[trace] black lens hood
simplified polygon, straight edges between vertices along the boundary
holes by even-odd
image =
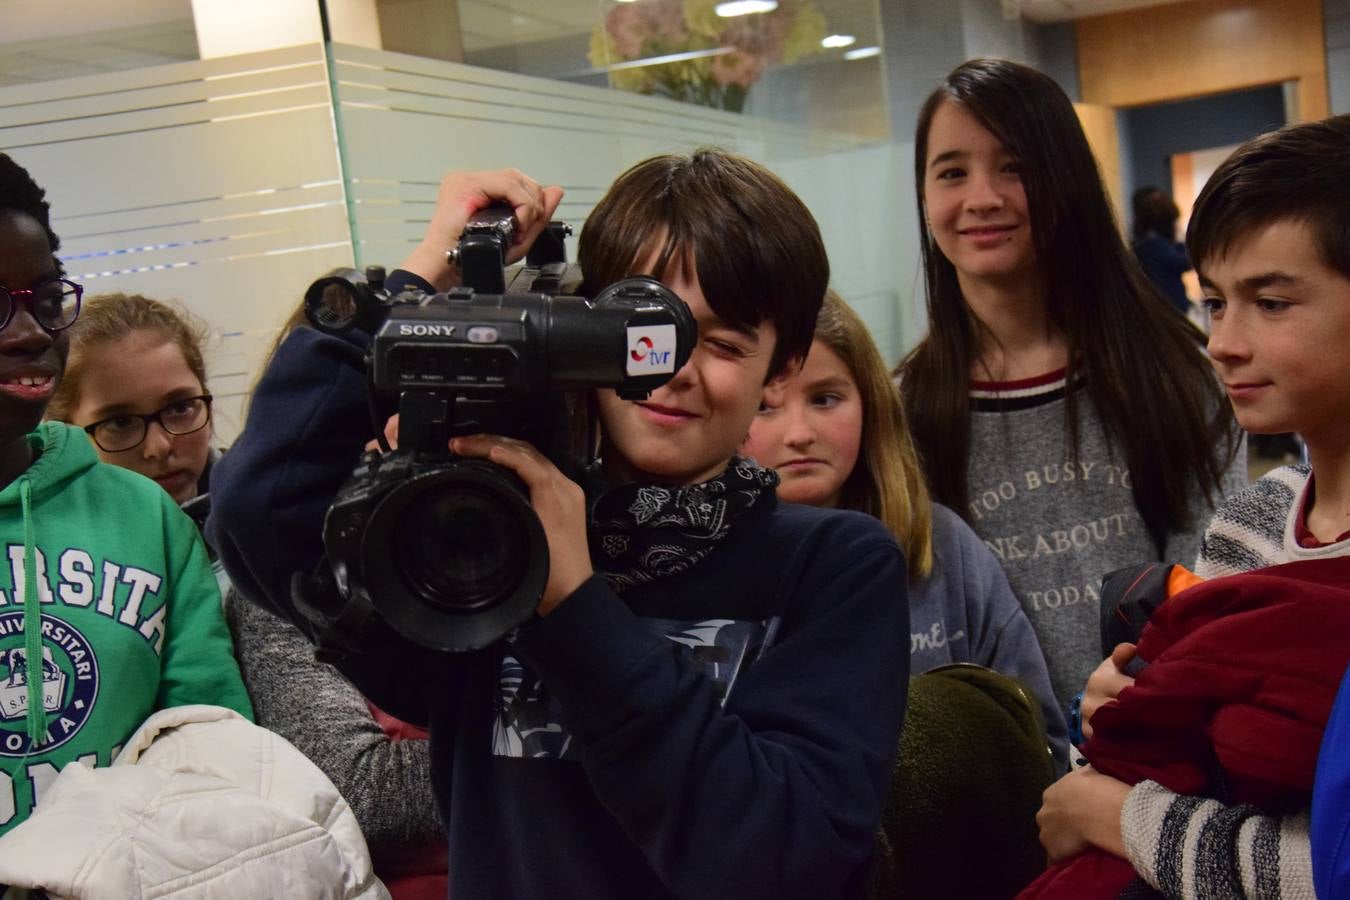
[[[533,615],[542,597],[549,573],[549,557],[544,529],[530,505],[525,487],[514,474],[490,462],[449,457],[446,462],[428,467],[389,491],[377,504],[363,530],[360,555],[361,580],[379,616],[404,638],[429,648],[449,652],[465,652],[488,646]],[[471,608],[456,608],[430,601],[411,585],[406,572],[399,571],[396,543],[405,538],[411,511],[420,501],[458,487],[490,495],[504,513],[516,522],[526,536],[526,545],[517,549],[524,565],[513,591]]]

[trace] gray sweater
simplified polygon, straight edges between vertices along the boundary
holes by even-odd
[[[231,593],[226,601],[226,613],[242,675],[253,703],[257,724],[286,738],[328,776],[351,807],[369,845],[404,843],[425,844],[444,839],[432,789],[428,740],[391,740],[373,717],[364,697],[334,667],[314,661],[314,648],[295,626]]]
[[[970,503],[964,512],[976,532],[1002,564],[1045,653],[1053,688],[1061,706],[1066,706],[1101,660],[1099,596],[1101,577],[1116,569],[1153,559],[1190,564],[1199,550],[1201,536],[1212,512],[1197,484],[1190,503],[1192,528],[1166,535],[1161,553],[1134,504],[1129,473],[1121,450],[1111,445],[1086,391],[1078,391],[1079,453],[1074,459],[1065,426],[1064,382],[1060,382],[989,399],[974,392],[968,477]],[[1222,494],[1229,494],[1246,483],[1245,453],[1239,452],[1225,475]]]
[[[1051,688],[1047,667],[1039,643],[998,562],[968,525],[946,506],[932,504],[934,564],[929,576],[910,588],[911,671],[914,675],[954,661],[977,663],[1019,680],[1041,702],[1052,752],[1061,771],[1068,766],[1067,726]]]

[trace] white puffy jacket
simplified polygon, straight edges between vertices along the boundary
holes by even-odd
[[[368,850],[353,813],[326,776],[286,740],[221,707],[198,705],[165,709],[146,719],[110,767],[96,770],[77,764],[68,765],[48,789],[37,811],[0,841],[0,885],[45,889],[50,897],[89,900],[141,898],[311,898],[327,900],[387,900],[389,894],[373,873]]]

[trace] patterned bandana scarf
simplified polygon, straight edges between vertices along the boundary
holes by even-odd
[[[699,484],[673,487],[627,484],[609,488],[596,499],[591,512],[591,557],[596,569],[617,592],[685,571],[713,550],[730,531],[737,516],[775,498],[774,488],[780,482],[776,472],[759,466],[754,460],[736,456],[720,476]]]

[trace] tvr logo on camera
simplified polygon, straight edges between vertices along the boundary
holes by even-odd
[[[640,327],[628,327],[628,356],[625,374],[632,376],[675,372],[675,353],[677,346],[676,325],[656,325]]]

